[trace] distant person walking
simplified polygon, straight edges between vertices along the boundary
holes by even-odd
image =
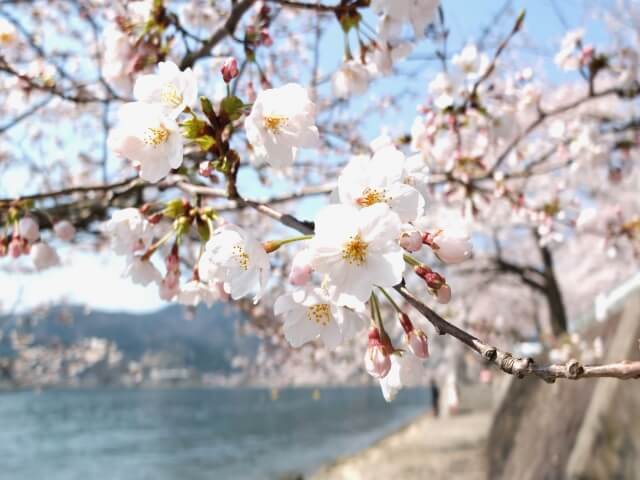
[[[430,388],[432,400],[432,409],[434,417],[439,417],[440,390],[436,382],[432,379],[430,384]]]

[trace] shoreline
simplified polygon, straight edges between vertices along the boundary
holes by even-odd
[[[482,480],[486,479],[487,461],[485,450],[491,419],[490,409],[465,413],[450,417],[434,418],[431,413],[423,413],[409,423],[354,454],[340,457],[310,474],[307,478],[311,480],[369,480],[379,478],[401,478],[405,480],[439,479]]]

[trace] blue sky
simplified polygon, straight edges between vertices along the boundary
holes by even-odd
[[[86,304],[93,308],[111,310],[150,311],[162,307],[154,286],[145,289],[119,277],[123,264],[121,260],[108,255],[98,256],[88,253],[69,255],[69,251],[63,248],[60,253],[64,260],[64,266],[43,274],[7,273],[0,270],[0,312],[12,309],[25,310],[44,302],[53,302],[63,299],[68,302]],[[553,67],[552,59],[566,28],[586,27],[587,41],[597,44],[606,43],[606,33],[585,7],[610,6],[614,1],[554,0],[514,0],[511,13],[503,18],[493,32],[497,34],[507,32],[519,10],[524,8],[527,12],[525,27],[518,41],[535,46],[535,52],[523,48],[518,51],[520,60],[529,60],[538,74],[553,82],[559,82],[569,79]],[[469,41],[473,41],[486,26],[492,24],[495,14],[504,4],[505,0],[443,0],[446,21],[451,31],[449,46],[451,53],[456,51]],[[400,112],[391,112],[392,118],[369,119],[365,125],[371,139],[380,133],[381,125],[392,124],[396,134],[408,131],[415,113],[415,99],[402,105]],[[331,72],[341,60],[342,42],[341,32],[337,29],[327,33],[322,51],[331,53],[324,56],[321,66],[325,71]],[[288,182],[278,178],[270,189],[259,187],[254,174],[246,170],[241,173],[240,189],[245,192],[250,191],[255,199],[265,195],[274,189],[286,191]],[[361,102],[398,87],[390,80],[381,80]],[[303,216],[308,216],[322,204],[322,200],[309,200],[298,207]],[[431,74],[438,68],[434,62],[432,72],[428,69],[414,81],[426,87]],[[423,42],[418,51],[427,52],[433,50],[433,46]],[[400,68],[411,68],[411,60],[407,60]],[[0,267],[10,260],[0,260]],[[375,21],[369,20],[375,26]]]

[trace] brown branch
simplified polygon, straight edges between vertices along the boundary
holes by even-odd
[[[242,17],[251,7],[255,2],[255,0],[243,0],[235,4],[229,16],[223,26],[219,28],[203,43],[199,49],[189,53],[184,57],[179,68],[183,70],[194,65],[197,60],[204,57],[210,56],[212,48],[227,36],[233,34]]]
[[[29,195],[20,196],[20,197],[0,199],[0,207],[10,205],[17,202],[28,200],[39,200],[71,195],[77,193],[105,192],[126,186],[131,186],[140,182],[138,175],[131,177],[116,183],[92,186],[72,187],[60,190]]]
[[[640,361],[631,362],[627,361],[604,365],[594,366],[584,366],[576,360],[571,360],[564,365],[558,365],[538,366],[533,359],[519,357],[490,345],[447,321],[414,296],[402,283],[394,288],[435,327],[439,334],[449,334],[480,355],[484,360],[492,363],[505,373],[517,376],[519,378],[532,375],[551,383],[560,378],[572,379],[604,377],[623,379],[640,379]],[[282,213],[266,205],[254,201],[239,200],[263,214],[305,234],[312,234],[314,230],[310,224],[302,222],[291,215]]]
[[[631,362],[627,361],[604,365],[594,366],[584,366],[576,360],[570,360],[564,365],[558,365],[538,366],[533,359],[519,357],[490,345],[447,321],[419,300],[402,284],[394,288],[419,312],[435,327],[439,334],[449,334],[480,355],[484,360],[492,363],[505,373],[514,375],[520,378],[533,375],[551,383],[560,378],[576,380],[582,378],[608,377],[622,379],[640,379],[640,361]]]

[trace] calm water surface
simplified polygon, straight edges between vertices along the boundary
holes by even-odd
[[[242,480],[275,479],[287,472],[309,472],[338,456],[354,452],[380,438],[428,408],[429,398],[425,390],[404,390],[392,404],[385,403],[378,388],[320,389],[320,398],[313,401],[311,389],[282,390],[277,401],[271,399],[270,391],[259,389],[139,390],[91,390],[0,393],[0,478],[4,480],[41,479],[53,480],[224,479]]]

